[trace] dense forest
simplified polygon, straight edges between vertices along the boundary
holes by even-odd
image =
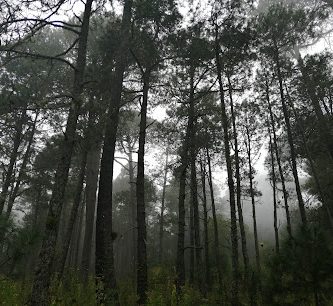
[[[333,55],[331,35],[333,31],[333,0],[327,0],[56,0],[0,0],[0,305],[57,305],[182,306],[189,305],[328,306],[333,304]]]

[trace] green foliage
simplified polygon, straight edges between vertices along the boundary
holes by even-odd
[[[3,305],[18,306],[23,305],[23,297],[21,294],[21,290],[20,285],[19,283],[4,277],[0,275],[0,304]]]

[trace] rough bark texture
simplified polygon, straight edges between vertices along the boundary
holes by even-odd
[[[121,103],[121,97],[124,71],[126,67],[129,44],[132,9],[132,0],[125,0],[124,5],[121,27],[121,36],[122,40],[116,55],[116,65],[111,85],[112,88],[109,107],[101,164],[98,199],[97,209],[96,230],[96,275],[99,281],[103,282],[103,289],[98,295],[99,303],[111,303],[112,300],[119,305],[116,289],[116,282],[114,270],[113,240],[114,236],[112,232],[112,195],[113,165],[117,132],[119,117],[119,110]]]
[[[83,82],[86,63],[86,53],[90,19],[93,0],[87,0],[85,7],[79,41],[73,90],[72,94],[73,98],[67,121],[65,134],[61,148],[60,158],[55,177],[55,181],[51,198],[41,250],[35,272],[32,291],[28,304],[36,306],[37,305],[45,306],[50,304],[49,290],[52,273],[52,268],[55,255],[55,249],[61,212],[64,200],[64,196],[68,178],[68,174],[71,162],[75,139],[77,122],[81,107],[81,96],[83,88]]]
[[[299,180],[297,166],[296,155],[291,127],[289,113],[285,99],[284,91],[283,86],[283,79],[282,75],[278,49],[275,44],[275,53],[274,51],[275,59],[275,63],[276,67],[279,86],[280,95],[285,122],[287,130],[288,141],[290,149],[290,154],[292,167],[292,171],[295,184],[298,203],[299,208],[302,222],[305,227],[307,226],[307,219],[305,210],[305,206],[302,195]]]
[[[220,99],[221,107],[221,117],[223,128],[223,134],[225,150],[225,155],[227,167],[228,179],[229,195],[230,207],[231,229],[232,257],[232,275],[231,298],[231,306],[239,306],[239,272],[238,249],[237,217],[236,216],[235,190],[233,176],[232,164],[230,150],[230,143],[228,127],[228,116],[226,110],[223,81],[222,74],[222,68],[220,56],[220,49],[218,37],[218,28],[216,25],[215,50],[215,54],[217,74],[218,78]]]

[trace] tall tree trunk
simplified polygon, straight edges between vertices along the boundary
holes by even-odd
[[[284,203],[286,215],[287,225],[287,231],[289,235],[289,237],[292,237],[292,232],[288,200],[288,194],[285,183],[285,179],[284,174],[281,163],[280,156],[278,148],[277,135],[276,136],[275,122],[274,115],[272,110],[272,106],[270,101],[270,97],[269,86],[267,78],[266,79],[265,83],[266,95],[266,100],[268,107],[270,118],[270,123],[272,127],[274,149],[278,166],[280,177],[282,187]]]
[[[112,228],[112,193],[113,171],[113,166],[119,117],[119,111],[121,103],[121,97],[124,72],[126,67],[129,45],[132,10],[132,0],[125,0],[121,25],[120,37],[123,38],[117,52],[115,62],[115,70],[112,79],[112,89],[107,120],[101,164],[97,209],[96,228],[96,275],[99,281],[103,281],[103,287],[102,292],[98,295],[101,299],[98,303],[110,303],[113,299],[118,305],[118,295],[116,291],[116,280],[114,270],[113,239]]]
[[[213,221],[214,229],[214,245],[215,259],[217,268],[219,285],[220,290],[222,290],[223,284],[222,272],[220,258],[219,236],[218,233],[218,225],[216,212],[215,201],[213,185],[212,177],[211,160],[209,152],[208,147],[206,147],[206,151],[208,166],[208,180],[210,191],[212,210]]]
[[[18,152],[22,139],[22,135],[24,124],[26,120],[27,105],[25,105],[24,109],[23,109],[19,119],[16,124],[15,127],[15,133],[13,143],[13,148],[11,152],[9,164],[7,170],[5,174],[4,180],[2,185],[2,189],[0,195],[0,216],[2,215],[3,211],[8,195],[8,191],[10,186],[11,186],[13,178],[14,168],[19,152]]]
[[[50,301],[49,289],[52,272],[52,268],[55,255],[55,249],[61,212],[64,200],[64,196],[68,178],[68,174],[71,162],[75,140],[78,117],[81,109],[81,96],[83,88],[84,73],[86,64],[86,53],[90,19],[93,0],[87,0],[85,5],[79,41],[73,90],[72,94],[73,98],[67,121],[65,135],[61,147],[59,163],[56,172],[53,190],[49,206],[49,210],[41,249],[37,266],[36,267],[32,291],[29,301],[29,305],[48,305]]]
[[[274,53],[275,57],[275,61],[279,86],[280,95],[285,122],[287,130],[288,141],[290,149],[290,154],[292,167],[292,171],[294,179],[299,208],[302,222],[305,227],[307,226],[307,221],[304,202],[303,199],[300,186],[298,174],[296,158],[296,155],[291,127],[288,108],[287,107],[284,94],[283,83],[283,78],[282,76],[279,55],[279,51],[277,47],[275,41],[275,51]]]
[[[207,206],[206,185],[206,171],[205,166],[204,166],[202,161],[200,161],[201,179],[202,186],[203,200],[202,202],[203,206],[204,220],[203,218],[204,228],[204,239],[205,261],[205,285],[208,291],[212,290],[211,289],[211,283],[210,266],[209,247],[208,226],[208,213]]]
[[[271,178],[273,193],[273,207],[274,213],[273,211],[274,217],[274,223],[275,243],[275,250],[278,255],[279,253],[279,233],[277,221],[277,208],[276,181],[275,165],[274,156],[274,150],[273,145],[271,132],[269,127],[269,147],[270,152],[272,176]],[[269,126],[269,122],[268,125]]]
[[[253,178],[253,171],[252,162],[251,149],[252,151],[251,145],[251,141],[249,132],[248,127],[246,127],[247,147],[247,154],[248,160],[249,174],[250,192],[252,208],[253,227],[254,235],[255,249],[256,259],[256,263],[258,275],[260,276],[261,269],[260,260],[259,246],[258,237],[257,226],[256,213],[255,200],[255,196]]]
[[[242,250],[244,265],[245,279],[247,286],[249,283],[249,259],[247,249],[247,242],[243,216],[241,198],[241,185],[240,168],[240,164],[238,144],[238,138],[236,124],[236,118],[234,110],[233,95],[231,80],[229,75],[227,75],[228,85],[228,89],[230,102],[231,116],[233,132],[234,143],[235,149],[235,164],[236,190],[236,201],[238,214],[238,218],[240,231]]]
[[[84,148],[82,150],[82,154],[79,174],[74,197],[73,206],[71,207],[69,219],[63,240],[60,252],[58,258],[57,266],[56,268],[58,272],[60,277],[62,277],[64,273],[65,266],[66,260],[70,247],[73,236],[73,230],[75,229],[78,218],[80,203],[81,205],[81,198],[84,182],[86,170],[87,156],[87,150],[86,148],[87,144],[84,144]],[[75,240],[75,234],[74,237]]]
[[[186,189],[185,191],[186,183],[186,177],[188,165],[189,130],[189,120],[187,126],[186,133],[183,145],[180,152],[181,164],[178,174],[179,178],[178,217],[178,235],[177,246],[176,269],[176,283],[177,299],[179,299],[181,292],[182,287],[185,285],[185,258],[184,254],[185,248],[185,203]]]
[[[232,277],[231,300],[231,306],[239,306],[239,272],[238,249],[237,217],[236,216],[235,190],[233,176],[232,164],[230,150],[230,143],[228,127],[228,116],[226,110],[223,81],[222,74],[222,68],[220,56],[220,49],[218,35],[218,27],[216,24],[215,35],[215,54],[217,74],[218,78],[220,99],[221,107],[221,116],[224,134],[223,135],[224,137],[225,155],[227,167],[228,178],[229,196],[230,206],[231,228],[232,259]]]
[[[132,150],[133,152],[133,146],[132,148],[130,145],[128,154],[129,164],[129,173],[130,195],[130,209],[131,217],[132,233],[132,237],[131,245],[132,243],[131,253],[132,261],[131,263],[132,267],[131,269],[133,273],[133,283],[135,286],[136,282],[136,271],[137,255],[136,257],[137,249],[137,225],[136,210],[137,212],[136,205],[136,183],[134,171],[134,164]],[[128,139],[128,143],[130,143],[130,140]]]
[[[194,221],[193,204],[191,200],[189,203],[190,207],[189,208],[190,226],[189,228],[190,240],[190,252],[189,271],[189,282],[192,286],[194,283],[194,277],[195,271],[194,273],[195,267],[195,247],[194,228]]]
[[[197,276],[198,284],[200,290],[204,290],[203,286],[202,277],[202,257],[201,250],[200,227],[199,209],[198,198],[197,178],[196,169],[196,159],[197,155],[196,142],[195,140],[196,136],[196,121],[194,93],[194,75],[195,69],[192,65],[190,68],[190,81],[189,114],[189,123],[190,125],[189,130],[190,134],[189,136],[190,146],[189,151],[190,155],[191,185],[191,200],[193,207],[194,238],[195,256],[195,264]]]
[[[167,181],[168,170],[169,154],[169,149],[167,145],[166,154],[165,165],[163,183],[162,191],[161,208],[160,215],[159,234],[159,263],[161,264],[163,261],[163,256],[164,248],[163,250],[164,228],[164,218],[165,204],[165,200]]]
[[[146,243],[147,237],[146,228],[145,205],[145,172],[144,174],[145,166],[144,164],[145,152],[146,130],[147,126],[147,116],[148,98],[150,75],[150,71],[146,71],[143,76],[143,96],[141,108],[141,112],[139,138],[138,160],[137,169],[136,193],[137,203],[137,226],[138,230],[137,243],[137,286],[138,304],[143,305],[146,303],[148,286],[147,265],[147,256]]]
[[[101,144],[99,140],[95,142],[95,146],[90,147],[87,157],[86,174],[86,205],[84,242],[83,243],[83,254],[81,266],[82,274],[84,282],[87,283],[88,278],[91,272],[92,251],[93,249],[92,241],[94,228],[96,205],[96,195],[98,183],[99,168],[100,164]]]
[[[8,220],[10,216],[14,203],[15,200],[18,194],[22,181],[23,177],[24,177],[29,160],[31,152],[31,149],[33,142],[35,134],[38,117],[39,113],[37,112],[35,116],[35,118],[30,133],[26,150],[24,155],[23,158],[18,177],[17,178],[15,183],[14,188],[8,200],[8,203],[6,213],[6,219]],[[0,241],[2,240],[1,238]]]

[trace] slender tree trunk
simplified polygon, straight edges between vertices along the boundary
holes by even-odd
[[[197,155],[196,142],[195,140],[196,136],[196,120],[194,94],[194,76],[195,68],[190,66],[190,81],[189,114],[189,122],[190,126],[189,130],[190,134],[189,141],[190,139],[190,146],[189,150],[190,156],[191,183],[191,200],[193,207],[193,215],[194,235],[195,257],[195,264],[196,270],[199,289],[204,291],[202,279],[202,257],[201,250],[200,227],[200,223],[199,212],[197,180],[196,167],[196,159]]]
[[[61,148],[60,158],[55,177],[55,182],[49,206],[49,209],[44,236],[38,262],[36,267],[31,296],[28,303],[35,306],[41,305],[42,306],[50,304],[49,288],[52,274],[52,268],[54,260],[56,243],[61,211],[63,205],[65,193],[75,140],[78,117],[81,109],[81,96],[83,88],[84,73],[86,64],[86,53],[90,19],[93,0],[87,0],[83,16],[78,48],[76,67],[74,76],[73,97],[72,102],[67,121],[65,135]]]
[[[229,75],[227,76],[228,82],[228,89],[230,102],[231,114],[232,125],[235,150],[235,166],[236,188],[236,200],[238,215],[238,219],[240,231],[242,250],[244,264],[245,276],[245,280],[248,286],[249,282],[249,259],[247,249],[247,242],[243,216],[241,198],[241,187],[240,166],[239,155],[238,142],[238,138],[236,124],[236,119],[234,110],[233,95],[231,80]]]
[[[292,166],[292,171],[294,179],[299,208],[302,222],[305,227],[307,226],[307,221],[305,207],[301,191],[298,174],[296,158],[296,155],[291,127],[288,108],[287,107],[284,94],[283,85],[283,78],[282,76],[279,55],[279,51],[275,43],[275,61],[279,86],[280,95],[285,122],[287,130],[288,141],[290,149],[290,154]]]
[[[203,209],[204,217],[203,221],[204,225],[204,239],[205,261],[205,285],[208,291],[212,290],[211,289],[211,281],[210,266],[209,247],[208,226],[208,213],[207,206],[206,185],[206,171],[205,167],[202,162],[201,160],[200,162],[201,178],[202,187],[203,199]]]
[[[277,221],[277,204],[276,185],[276,178],[275,169],[274,152],[272,138],[270,128],[269,131],[269,148],[270,152],[272,176],[271,179],[272,183],[273,195],[274,223],[275,243],[275,250],[278,255],[279,253],[279,233]],[[268,125],[269,127],[269,122]]]
[[[268,80],[266,78],[266,101],[267,101],[270,118],[270,122],[272,127],[273,137],[273,141],[276,158],[278,166],[280,177],[282,187],[284,203],[286,213],[287,227],[287,231],[289,235],[289,237],[292,237],[291,221],[290,217],[288,199],[288,193],[286,189],[284,173],[282,168],[278,146],[276,131],[275,126],[275,121],[270,100],[270,97]]]
[[[15,127],[15,133],[13,143],[13,148],[10,157],[9,165],[5,174],[1,192],[0,195],[0,215],[2,215],[3,211],[8,195],[8,191],[10,186],[11,186],[13,178],[14,168],[19,152],[18,152],[22,139],[22,135],[24,124],[26,120],[27,105],[26,104]]]
[[[141,113],[139,137],[139,143],[138,156],[136,189],[137,207],[137,225],[138,229],[137,256],[137,286],[138,304],[143,305],[146,303],[148,286],[147,265],[147,256],[146,243],[147,237],[146,228],[145,205],[145,183],[144,185],[145,176],[144,172],[145,168],[144,164],[146,135],[147,119],[148,95],[149,89],[150,72],[148,71],[143,76],[143,96],[141,108]]]
[[[136,184],[134,172],[134,167],[133,156],[132,152],[134,148],[130,146],[129,149],[128,155],[129,161],[129,173],[130,195],[130,208],[131,214],[132,236],[132,246],[131,250],[132,262],[131,262],[133,274],[133,283],[135,286],[136,282],[136,270],[137,256],[136,257],[137,250],[137,225],[136,210],[137,212],[136,205]],[[129,144],[130,142],[129,137],[127,141]]]
[[[18,194],[26,169],[26,168],[28,164],[31,152],[31,149],[33,142],[35,134],[38,117],[39,113],[37,113],[35,117],[29,137],[27,147],[25,153],[23,157],[22,164],[20,169],[19,174],[16,180],[14,188],[8,200],[8,203],[6,213],[6,219],[8,220],[10,216],[14,203],[15,200]],[[1,238],[0,241],[2,240]]]
[[[109,111],[106,125],[106,129],[101,164],[98,199],[97,209],[96,230],[96,274],[98,281],[103,282],[104,287],[99,295],[100,299],[99,303],[111,303],[112,300],[119,304],[116,288],[116,280],[114,270],[113,239],[112,228],[112,193],[113,171],[113,166],[119,117],[119,111],[121,103],[121,96],[124,73],[126,67],[129,45],[132,10],[132,0],[125,0],[121,25],[120,36],[122,40],[117,52],[115,60],[115,69],[112,81],[112,89],[109,107]]]
[[[226,160],[228,177],[229,197],[230,204],[231,224],[231,233],[232,255],[232,277],[231,300],[231,306],[239,306],[239,272],[238,249],[238,243],[237,222],[236,211],[235,194],[235,190],[233,176],[232,164],[230,150],[230,143],[228,127],[228,115],[227,115],[225,102],[222,73],[222,67],[220,57],[220,49],[218,37],[218,28],[216,24],[215,35],[215,54],[217,74],[218,78],[221,108],[221,116],[224,134],[223,135],[224,137],[225,155]]]
[[[208,181],[210,189],[211,203],[212,207],[212,211],[214,230],[214,247],[216,266],[217,266],[218,278],[220,290],[222,290],[223,284],[222,272],[220,258],[219,236],[218,233],[218,225],[216,212],[215,201],[213,185],[212,177],[211,160],[209,152],[208,147],[206,147],[206,151],[208,166]]]
[[[253,169],[252,164],[251,149],[251,141],[249,133],[248,127],[246,127],[247,145],[247,152],[249,171],[250,194],[251,198],[252,210],[253,225],[254,237],[255,246],[256,262],[257,270],[259,277],[261,272],[260,257],[259,246],[258,237],[257,226],[256,213],[255,200],[255,196],[253,178]]]
[[[177,299],[179,299],[181,292],[182,287],[185,285],[185,258],[184,254],[185,248],[185,198],[186,194],[185,190],[186,184],[186,177],[188,164],[189,130],[189,123],[188,121],[184,142],[180,153],[181,163],[178,174],[179,178],[178,217],[178,234],[177,247],[176,270],[176,281]]]
[[[163,249],[164,229],[164,220],[165,202],[166,188],[167,184],[168,166],[169,153],[169,149],[167,146],[166,152],[166,156],[164,174],[162,191],[161,208],[160,214],[159,235],[159,263],[161,264],[163,261],[163,253],[164,249]]]
[[[195,260],[195,247],[194,228],[194,221],[193,204],[191,200],[190,203],[190,207],[189,211],[190,221],[190,229],[189,227],[190,235],[190,253],[189,272],[189,282],[192,286],[194,284],[194,280]]]

